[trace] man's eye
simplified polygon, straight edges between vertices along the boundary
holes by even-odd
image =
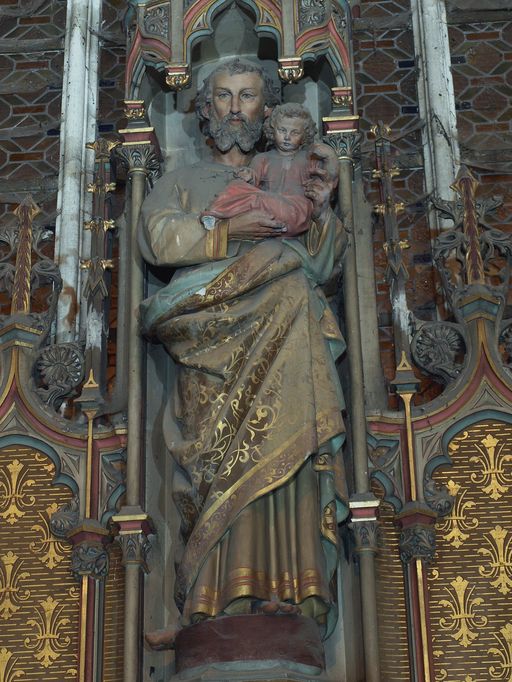
[[[228,93],[222,92],[224,93],[219,93],[217,94],[217,98],[222,99],[227,99],[229,97]]]
[[[244,93],[241,95],[242,99],[254,99],[255,95],[251,93]]]

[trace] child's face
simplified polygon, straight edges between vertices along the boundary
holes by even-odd
[[[282,116],[277,121],[274,130],[274,139],[276,147],[283,155],[290,155],[294,153],[301,147],[304,137],[306,121],[304,119],[296,117],[286,117]]]

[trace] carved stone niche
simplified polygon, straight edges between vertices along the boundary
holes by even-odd
[[[361,635],[355,611],[359,608],[354,563],[344,555],[340,557],[341,571],[337,587],[343,609],[332,635],[324,643],[310,627],[311,623],[301,615],[268,617],[259,615],[222,617],[185,627],[176,638],[175,653],[162,653],[143,647],[143,675],[149,675],[150,668],[155,679],[193,680],[261,680],[332,681],[361,679]],[[154,126],[165,163],[164,173],[199,161],[204,144],[194,111],[194,100],[198,87],[222,58],[240,56],[259,62],[271,75],[276,86],[282,88],[283,100],[303,104],[309,109],[321,130],[322,116],[328,116],[331,110],[331,89],[336,83],[324,57],[316,65],[305,63],[305,77],[296,84],[284,85],[279,81],[276,45],[266,36],[258,38],[254,30],[254,20],[249,11],[234,3],[226,7],[214,21],[214,34],[194,47],[191,70],[191,87],[176,92],[162,87],[160,81],[150,74],[142,82],[138,97],[145,102],[150,124]],[[148,558],[149,572],[145,579],[143,632],[148,633],[163,628],[172,628],[181,621],[173,593],[175,575],[174,560],[182,543],[176,508],[168,484],[179,474],[165,448],[162,424],[163,409],[171,390],[174,367],[161,346],[147,345],[146,463],[146,512],[155,523],[157,533]],[[150,267],[147,283],[149,296],[161,287],[165,274]],[[234,646],[232,638],[236,618],[236,635],[244,632],[242,643],[239,636]]]

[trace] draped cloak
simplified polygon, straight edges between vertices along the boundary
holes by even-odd
[[[274,149],[268,152],[257,154],[249,165],[254,175],[254,184],[238,180],[232,181],[214,200],[206,212],[218,218],[230,218],[252,210],[263,211],[291,230],[297,235],[307,231],[310,225],[313,207],[312,201],[304,195],[304,186],[311,177],[311,173],[318,165],[310,160],[308,150],[302,148],[292,156],[284,156]]]
[[[335,606],[330,584],[337,561],[337,525],[347,514],[341,447],[344,435],[342,394],[334,361],[345,347],[339,329],[319,284],[326,281],[339,261],[344,242],[343,226],[331,212],[324,225],[314,224],[303,238],[271,238],[259,241],[229,241],[203,229],[198,217],[232,179],[232,168],[207,161],[163,175],[143,204],[139,244],[146,261],[178,267],[170,283],[141,305],[143,330],[161,340],[178,367],[176,381],[170,394],[163,424],[166,446],[178,465],[176,480],[168,485],[181,516],[182,551],[177,561],[175,595],[185,622],[217,614],[243,612],[254,599],[287,601],[301,605],[302,611],[324,624],[326,635],[335,621]]]

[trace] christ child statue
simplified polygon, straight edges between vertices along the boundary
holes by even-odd
[[[282,236],[295,236],[307,231],[311,223],[313,207],[312,201],[304,195],[304,187],[318,168],[325,168],[330,179],[335,180],[337,168],[332,149],[323,143],[314,143],[316,125],[307,109],[298,104],[288,103],[274,108],[264,125],[264,130],[268,144],[274,146],[270,150],[256,155],[248,166],[235,171],[235,178],[214,200],[204,214],[221,219],[227,219],[252,210],[263,212],[281,225]]]

